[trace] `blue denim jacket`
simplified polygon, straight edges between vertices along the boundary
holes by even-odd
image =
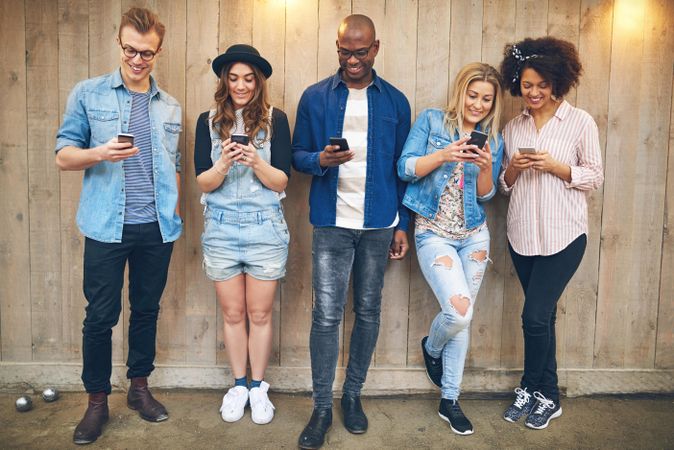
[[[62,124],[57,133],[56,152],[68,145],[86,150],[105,143],[118,134],[128,130],[131,107],[131,96],[124,85],[119,69],[111,73],[79,82],[69,96]],[[153,156],[155,201],[159,225],[164,243],[174,241],[181,235],[182,221],[175,211],[178,198],[178,190],[175,173],[180,171],[180,154],[178,150],[178,141],[181,128],[181,107],[175,99],[157,87],[156,82],[151,77],[150,116]],[[83,235],[100,242],[119,243],[122,239],[125,206],[124,175],[122,162],[103,161],[85,170],[77,215],[77,224]]]
[[[419,157],[431,154],[444,148],[452,142],[459,139],[458,132],[454,137],[450,136],[444,124],[444,111],[437,109],[426,109],[420,113],[412,128],[404,147],[402,155],[398,161],[398,176],[409,183],[403,201],[405,206],[429,219],[433,219],[437,212],[440,198],[447,184],[447,180],[453,171],[457,163],[445,163],[426,176],[421,178],[415,175],[416,163]],[[493,186],[491,191],[483,196],[477,196],[477,178],[479,174],[479,168],[473,163],[464,163],[464,205],[465,225],[468,230],[483,224],[487,217],[481,203],[490,199],[495,195],[504,147],[503,137],[499,134],[497,143],[490,139],[489,143],[492,153],[492,168]]]
[[[409,104],[404,94],[372,72],[374,76],[373,83],[367,88],[368,108],[368,126],[367,141],[368,145],[364,221],[365,228],[386,228],[393,223],[397,213],[399,218],[397,229],[407,230],[409,221],[409,211],[401,204],[406,184],[396,176],[396,165],[410,127],[411,116]],[[319,154],[329,142],[330,137],[341,136],[348,94],[348,88],[342,80],[339,72],[307,88],[300,99],[293,137],[293,165],[296,170],[313,175],[310,196],[310,221],[315,227],[334,226],[336,221],[337,188],[339,167],[322,168],[319,163]]]

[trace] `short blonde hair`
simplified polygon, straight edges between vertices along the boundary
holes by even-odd
[[[494,88],[494,100],[491,110],[480,123],[483,131],[489,134],[490,140],[496,142],[499,130],[502,106],[502,82],[500,74],[494,67],[483,63],[476,62],[468,64],[461,69],[457,75],[453,85],[451,98],[445,111],[445,116],[444,123],[451,136],[461,132],[464,118],[463,113],[465,101],[465,96],[469,85],[474,81],[484,81],[490,83]]]

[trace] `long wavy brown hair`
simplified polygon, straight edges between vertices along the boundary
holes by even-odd
[[[266,134],[265,139],[269,140],[271,136],[271,120],[269,112],[271,107],[269,100],[266,79],[259,68],[251,64],[247,64],[253,71],[256,82],[253,96],[243,110],[243,116],[245,132],[256,146],[261,146],[257,139],[257,135],[260,130],[264,130]],[[220,75],[217,88],[214,97],[216,105],[216,112],[213,118],[213,126],[221,139],[225,140],[230,137],[231,131],[235,124],[235,109],[230,96],[228,85],[228,78],[230,70],[237,62],[233,62],[224,66]]]

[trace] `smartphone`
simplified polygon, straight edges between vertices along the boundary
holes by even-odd
[[[234,142],[245,146],[249,144],[249,136],[244,134],[232,134],[231,137],[231,142]]]
[[[536,149],[533,147],[519,147],[518,150],[521,154],[533,154],[537,153]]]
[[[470,140],[465,144],[470,145],[474,145],[481,149],[485,146],[488,136],[487,134],[477,130],[473,130],[470,136]]]
[[[120,143],[130,143],[133,148],[134,140],[134,136],[133,134],[125,133],[119,133],[117,139],[119,144]]]
[[[344,151],[349,150],[349,146],[347,141],[345,138],[339,137],[329,137],[330,145],[337,145],[340,147],[335,151]]]

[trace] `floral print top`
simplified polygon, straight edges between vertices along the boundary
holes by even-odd
[[[458,163],[448,180],[439,202],[438,210],[434,219],[429,219],[419,214],[416,215],[415,226],[417,232],[430,231],[439,236],[455,240],[465,239],[481,231],[486,224],[486,222],[472,229],[466,229],[465,225],[463,197],[464,193],[464,176],[463,163]]]

